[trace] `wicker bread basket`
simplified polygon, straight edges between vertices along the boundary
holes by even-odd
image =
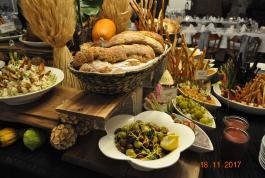
[[[145,67],[139,70],[135,71],[131,71],[119,74],[109,74],[103,73],[89,72],[85,72],[79,71],[74,68],[73,67],[71,62],[68,66],[69,70],[85,85],[85,89],[89,90],[90,92],[103,94],[107,94],[111,95],[114,94],[127,93],[131,91],[137,87],[142,85],[143,82],[146,77],[147,76],[158,67],[166,60],[166,56],[168,52],[169,52],[171,48],[171,44],[166,44],[165,51],[159,56],[157,58],[156,62],[152,63],[152,65],[148,65]]]

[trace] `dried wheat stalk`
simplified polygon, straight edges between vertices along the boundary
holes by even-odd
[[[102,7],[101,16],[105,18],[107,18],[113,20],[116,26],[118,34],[119,33],[126,30],[127,30],[131,15],[131,9],[128,0],[104,0]]]
[[[54,60],[53,65],[58,68],[64,71],[65,77],[63,84],[63,86],[79,88],[79,83],[67,68],[68,63],[72,60],[72,56],[69,50],[66,46],[66,44],[72,37],[75,30],[76,24],[75,4],[75,0],[44,0],[24,0],[19,2],[22,9],[24,15],[30,27],[35,35],[45,42],[51,45],[55,49],[53,50]]]

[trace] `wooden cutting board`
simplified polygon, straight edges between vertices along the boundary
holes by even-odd
[[[62,159],[63,160],[72,164],[87,168],[87,169],[118,178],[154,178],[200,178],[200,165],[198,155],[195,153],[187,151],[181,153],[181,157],[179,161],[175,164],[167,168],[152,171],[148,172],[144,172],[133,169],[126,161],[115,160],[108,158],[101,153],[98,147],[98,142],[101,137],[105,135],[104,131],[95,130],[86,136],[79,138],[76,145],[68,150],[63,154]]]
[[[55,109],[59,112],[61,112],[67,114],[76,115],[80,117],[82,117],[92,119],[99,119],[104,120],[110,117],[119,107],[123,103],[124,103],[129,96],[128,94],[118,95],[104,95],[94,94],[86,92],[81,92],[74,97],[66,101]]]
[[[77,94],[81,92],[80,90],[73,89],[61,87],[56,87],[51,91],[46,94],[39,100],[35,102],[23,105],[16,106],[12,106],[4,104],[5,103],[0,103],[0,107],[2,111],[0,115],[0,120],[11,122],[17,122],[34,126],[44,128],[50,129],[57,125],[59,121],[58,117],[58,113],[56,111],[56,107]]]

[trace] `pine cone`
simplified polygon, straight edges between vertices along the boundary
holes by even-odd
[[[87,135],[93,128],[93,122],[92,120],[88,120],[82,119],[84,120],[80,120],[80,121],[75,127],[77,134],[81,136]]]
[[[59,117],[62,123],[64,123],[74,125],[78,124],[79,120],[75,115],[69,115],[61,113],[59,113]]]
[[[74,145],[76,141],[77,137],[75,130],[72,125],[66,124],[60,124],[52,129],[50,140],[51,145],[55,148],[59,150],[64,150]]]

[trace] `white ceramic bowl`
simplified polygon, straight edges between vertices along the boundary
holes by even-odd
[[[32,92],[25,94],[14,96],[0,97],[0,102],[3,102],[10,105],[19,105],[29,103],[35,101],[41,97],[43,95],[62,82],[64,78],[64,72],[59,69],[51,67],[45,67],[45,70],[50,70],[52,74],[55,74],[56,78],[56,82],[52,85],[49,87],[39,91],[33,92]]]
[[[195,140],[191,147],[188,149],[195,152],[202,153],[210,152],[214,150],[214,148],[210,139],[206,133],[196,124],[194,129],[195,133]],[[188,120],[189,122],[193,122],[188,119],[180,115],[176,114],[175,116],[180,119],[186,121],[184,120]]]
[[[198,121],[194,120],[185,114],[178,108],[176,104],[176,100],[174,99],[173,98],[172,103],[176,111],[181,115],[190,120],[194,122],[202,128],[207,130],[211,130],[216,128],[216,125],[214,117],[213,117],[209,111],[205,108],[202,105],[201,108],[202,106],[205,110],[206,109],[207,113],[206,111],[207,117],[208,117],[212,119],[213,121],[211,126],[204,124],[203,124]]]
[[[236,110],[245,112],[246,113],[260,115],[265,115],[265,108],[261,108],[247,105],[236,101],[230,100],[229,99],[222,96],[221,94],[221,90],[219,84],[215,84],[214,83],[213,88],[214,93],[219,100],[223,103],[229,107],[230,107]]]
[[[4,67],[5,66],[5,62],[0,60],[0,69]]]
[[[37,42],[27,41],[23,40],[22,35],[20,38],[19,36],[19,41],[24,44],[28,46],[35,47],[50,47],[50,45],[48,43],[44,42]]]
[[[207,80],[210,80],[216,73],[217,75],[218,69],[219,68],[210,68],[210,70],[213,70],[213,73],[207,76]]]
[[[149,171],[155,169],[159,169],[171,166],[178,161],[181,152],[185,150],[191,146],[195,139],[194,132],[188,127],[184,125],[180,124],[175,124],[171,117],[167,114],[162,112],[156,111],[147,111],[141,113],[136,116],[128,115],[120,115],[113,117],[106,121],[105,126],[106,131],[107,135],[101,138],[98,144],[99,148],[104,155],[110,158],[118,160],[128,161],[131,166],[136,169],[143,171]],[[168,128],[169,132],[174,133],[179,136],[179,144],[178,148],[171,152],[167,155],[162,158],[155,160],[144,160],[134,159],[127,156],[118,150],[115,145],[114,136],[115,138],[114,132],[116,129],[128,124],[132,123],[138,120],[145,122],[151,122],[160,126],[164,126]]]
[[[211,99],[215,101],[215,104],[205,103],[188,95],[184,92],[183,92],[181,88],[178,88],[178,91],[183,95],[189,97],[200,104],[206,108],[210,110],[214,110],[220,108],[221,106],[221,104],[218,99],[211,94],[208,95],[212,98]]]

